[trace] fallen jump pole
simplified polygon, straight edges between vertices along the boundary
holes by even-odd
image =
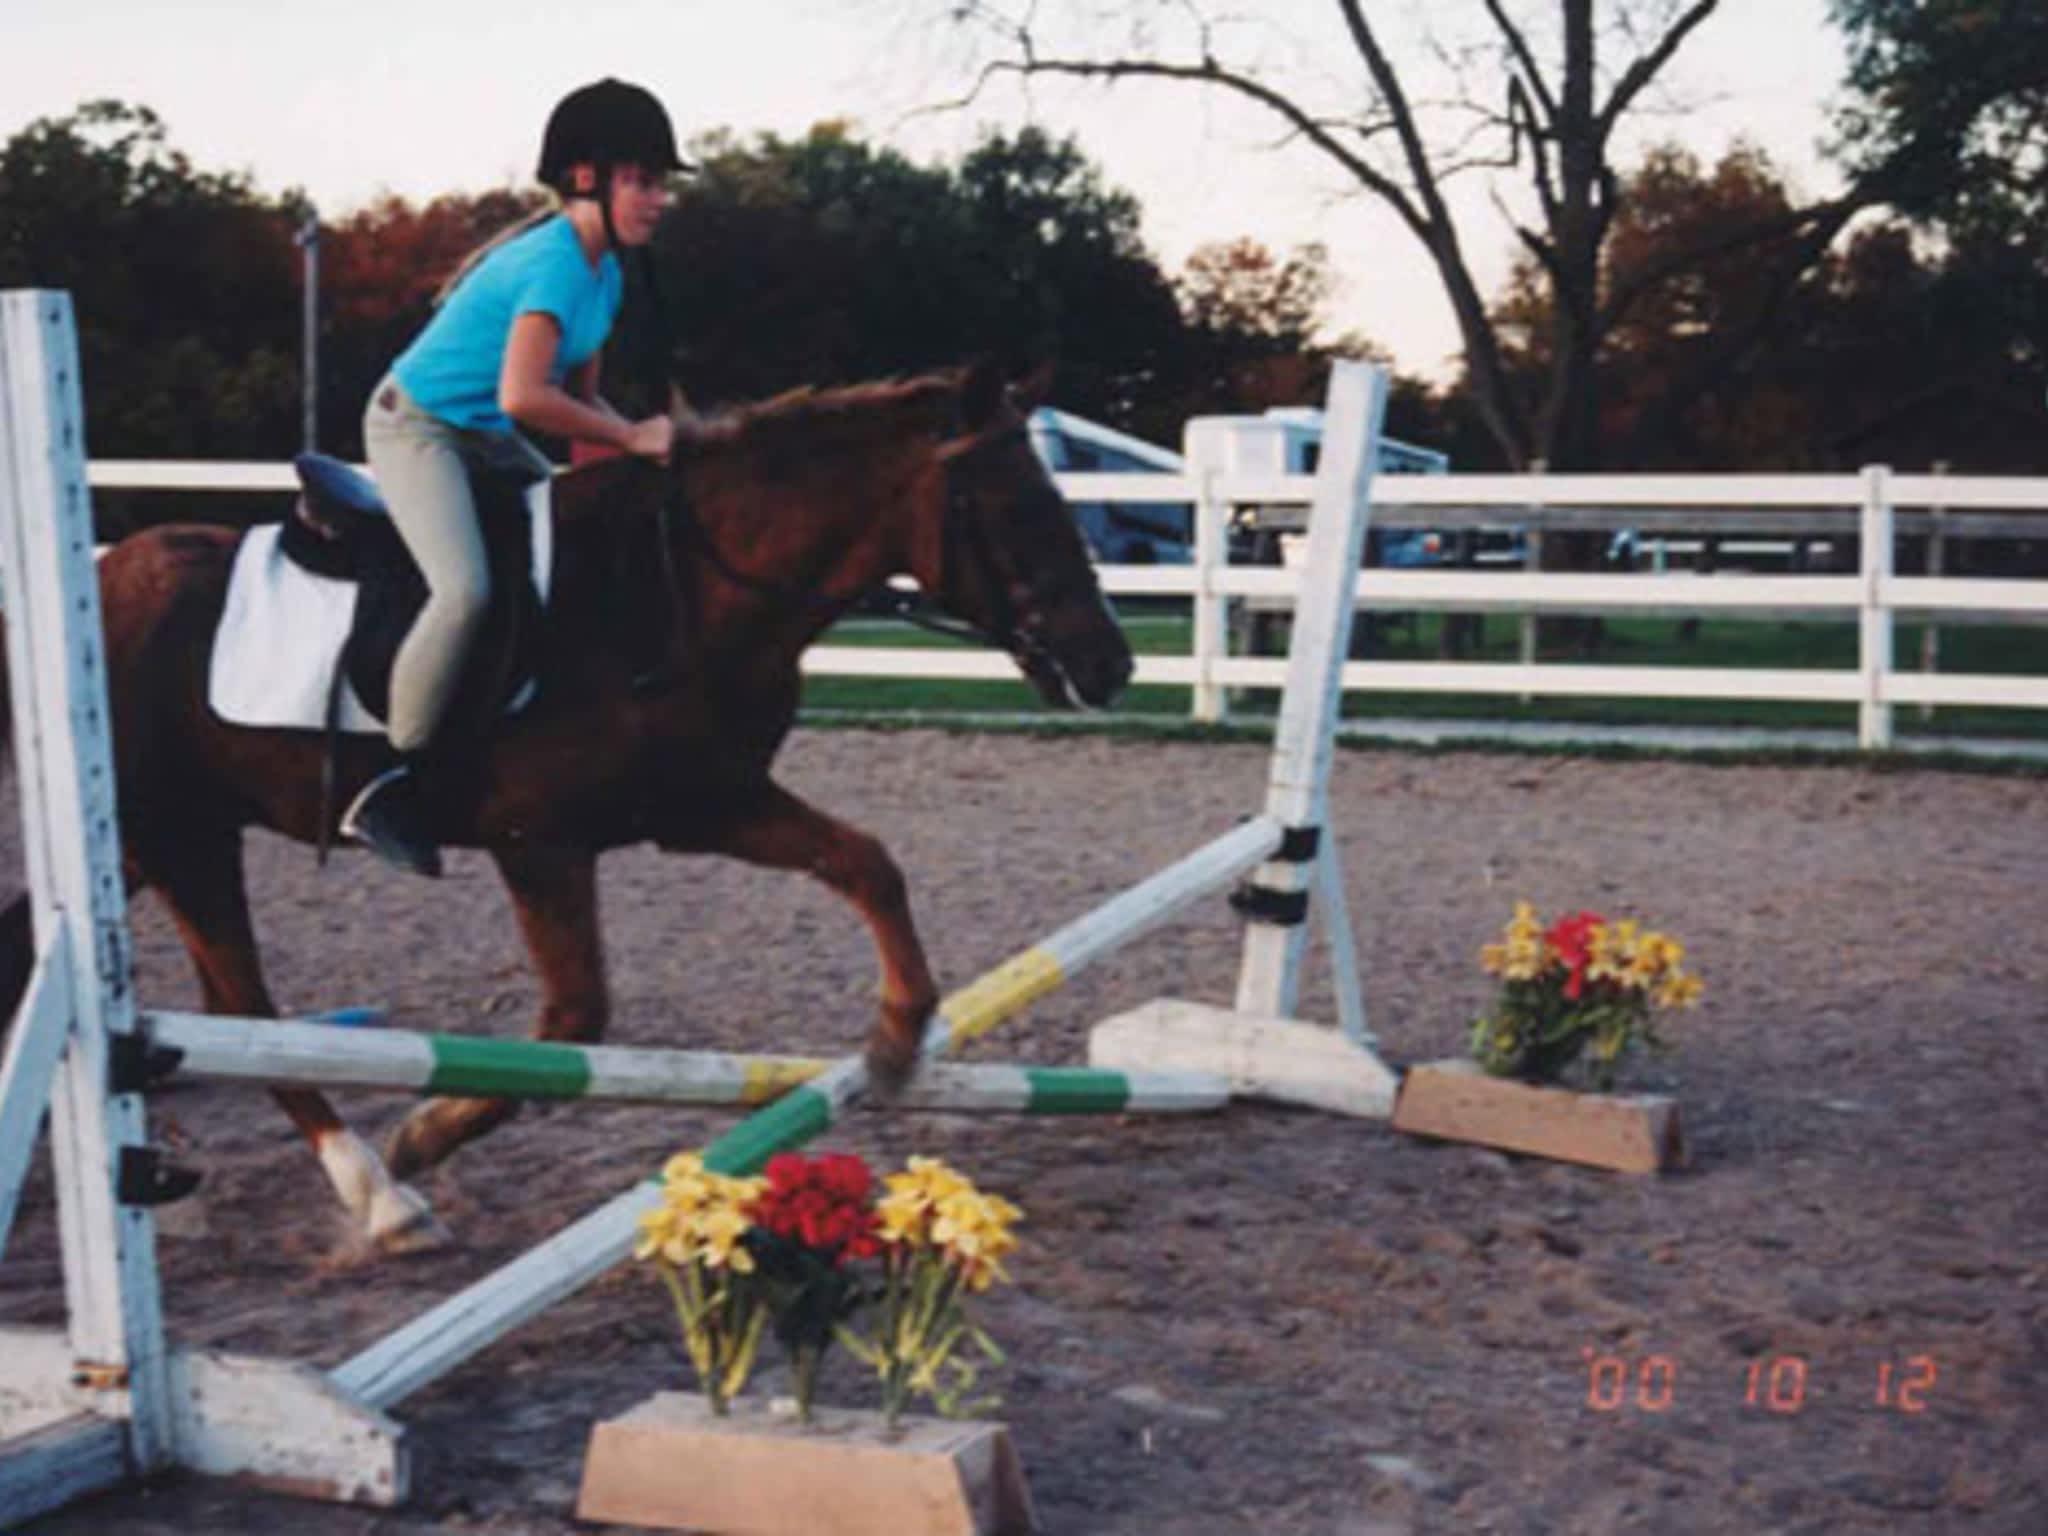
[[[662,1198],[658,1179],[636,1186],[334,1369],[330,1380],[355,1400],[384,1411],[440,1378],[510,1331],[613,1268],[630,1254],[638,1235],[638,1219]],[[1283,834],[1278,821],[1260,815],[1112,899],[943,1000],[929,1026],[923,1052],[928,1060],[987,1032],[1091,963],[1158,925],[1187,904],[1228,885],[1278,852]],[[752,1115],[705,1149],[706,1166],[729,1175],[751,1173],[777,1153],[802,1145],[834,1123],[869,1086],[865,1063],[856,1055]]]
[[[175,1075],[271,1085],[384,1089],[426,1094],[637,1103],[759,1107],[828,1072],[833,1062],[812,1057],[578,1045],[396,1030],[367,1030],[314,1021],[230,1017],[158,1011],[142,1017],[152,1047],[176,1053]],[[903,1110],[1013,1112],[1033,1115],[1196,1112],[1221,1108],[1229,1101],[1228,1082],[1215,1075],[1000,1065],[932,1064],[923,1069],[890,1106]]]

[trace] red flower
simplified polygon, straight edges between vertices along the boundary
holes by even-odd
[[[1557,921],[1544,935],[1545,943],[1567,967],[1568,973],[1562,995],[1569,1000],[1577,1001],[1582,995],[1589,956],[1591,932],[1606,921],[1601,915],[1588,911],[1582,911]]]
[[[812,1159],[786,1152],[772,1159],[764,1170],[769,1187],[755,1202],[750,1215],[772,1235],[814,1250],[839,1265],[849,1259],[870,1257],[880,1250],[874,1232],[875,1219],[872,1208],[873,1177],[862,1159],[853,1155],[829,1154]]]

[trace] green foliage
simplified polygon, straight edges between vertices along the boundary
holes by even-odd
[[[1838,115],[1843,156],[1861,172],[1885,174],[1897,183],[1895,203],[1910,213],[1937,216],[1956,225],[2029,223],[2036,232],[2048,208],[2048,10],[2036,0],[1833,0],[1832,13],[1849,41],[1851,96]]]
[[[298,395],[295,353],[297,302],[291,214],[285,203],[261,199],[241,176],[200,172],[169,145],[164,123],[146,107],[96,100],[66,117],[39,119],[0,147],[0,286],[67,288],[75,299],[87,393],[87,438],[94,454],[113,456],[250,456],[273,452],[292,439]]]
[[[1136,200],[1103,186],[1099,174],[1071,141],[1054,141],[1037,130],[988,137],[954,169],[916,166],[895,152],[860,143],[842,124],[823,124],[796,141],[766,134],[745,143],[715,133],[694,146],[705,172],[687,187],[656,238],[659,314],[638,282],[631,285],[622,338],[606,380],[613,398],[648,407],[662,386],[657,331],[667,329],[677,381],[699,403],[761,398],[800,385],[838,383],[956,363],[969,351],[994,353],[1015,366],[1056,355],[1062,406],[1127,424],[1178,342],[1180,323],[1168,284],[1139,243]]]

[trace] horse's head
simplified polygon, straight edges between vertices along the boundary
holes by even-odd
[[[961,373],[956,410],[937,448],[938,483],[913,546],[912,573],[937,605],[984,631],[1007,651],[1046,702],[1085,708],[1107,707],[1130,679],[1133,665],[1129,647],[1104,598],[1072,514],[1028,441],[1027,418],[1044,386],[1041,378],[1013,388],[989,365],[977,365]]]

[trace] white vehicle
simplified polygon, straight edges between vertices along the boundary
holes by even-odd
[[[1184,430],[1181,454],[1069,413],[1042,406],[1030,417],[1029,430],[1034,448],[1052,472],[1181,473],[1190,461],[1241,474],[1314,475],[1319,462],[1322,411],[1303,407],[1275,407],[1258,416],[1207,416],[1190,419]],[[1118,503],[1074,501],[1075,518],[1097,561],[1105,563],[1184,564],[1192,561],[1193,508],[1186,502]],[[1446,454],[1383,438],[1378,465],[1380,473],[1445,473],[1450,465]],[[1394,537],[1422,541],[1435,536],[1418,533]]]

